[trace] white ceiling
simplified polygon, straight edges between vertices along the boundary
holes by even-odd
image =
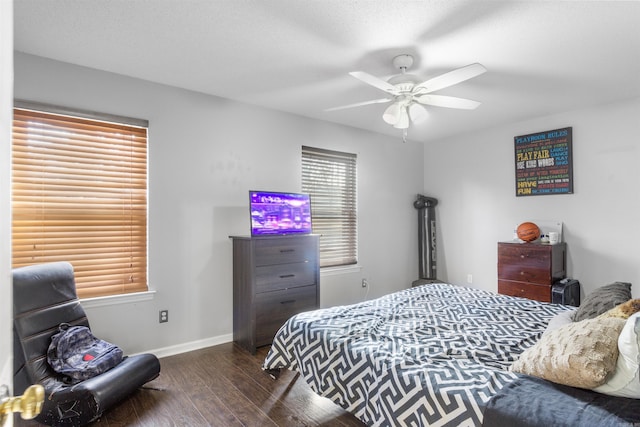
[[[411,71],[425,79],[477,61],[488,69],[488,73],[436,93],[482,101],[480,108],[470,111],[431,107],[429,120],[409,128],[409,140],[424,141],[577,108],[640,96],[640,1],[348,0],[14,0],[15,49],[19,51],[113,72],[314,118],[398,136],[400,132],[381,119],[385,103],[325,113],[326,108],[384,97],[384,93],[348,75],[350,71],[360,70],[386,79],[397,72],[390,63],[395,54],[410,53],[417,59]]]

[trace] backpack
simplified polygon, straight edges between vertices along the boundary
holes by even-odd
[[[59,332],[53,335],[47,353],[47,359],[50,366],[57,372],[63,375],[66,382],[74,384],[95,376],[107,371],[120,363],[124,357],[121,349],[115,345],[95,337],[87,326],[72,326],[63,322],[59,327]]]

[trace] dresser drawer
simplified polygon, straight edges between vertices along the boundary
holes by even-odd
[[[544,302],[551,302],[551,285],[544,285],[521,282],[504,280],[498,280],[498,292],[501,294],[507,295],[527,298]]]
[[[548,266],[546,269],[538,266],[534,266],[523,264],[509,264],[499,263],[498,268],[498,276],[500,279],[520,281],[524,282],[542,284],[551,284],[551,272]]]
[[[539,245],[527,244],[517,244],[513,245],[503,245],[499,246],[498,259],[500,264],[521,265],[525,265],[528,267],[548,269],[551,263],[551,251],[549,247]]]
[[[262,293],[256,295],[256,346],[261,346],[271,343],[275,334],[282,325],[293,315],[305,311],[312,310],[317,308],[317,289],[316,285],[302,287],[279,291]]]
[[[256,293],[261,293],[314,284],[316,280],[316,263],[312,261],[307,262],[302,262],[286,264],[257,267],[255,273]]]
[[[308,239],[302,238],[283,238],[274,243],[273,240],[262,239],[255,242],[255,262],[256,266],[260,266],[278,264],[293,263],[316,259],[317,255],[317,246],[309,244]]]

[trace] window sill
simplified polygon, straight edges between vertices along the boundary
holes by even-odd
[[[150,291],[134,293],[93,298],[81,299],[81,304],[83,308],[90,308],[139,302],[152,300],[156,292],[155,290],[148,290]]]
[[[329,267],[325,267],[320,269],[320,276],[331,276],[343,274],[356,273],[362,271],[362,266],[358,264],[345,266]]]

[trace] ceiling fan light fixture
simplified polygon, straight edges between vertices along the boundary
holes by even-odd
[[[388,107],[386,109],[383,114],[383,120],[387,123],[391,125],[395,125],[398,121],[400,116],[400,106],[398,102],[394,102]]]
[[[393,125],[395,127],[393,128],[402,129],[406,129],[408,128],[410,123],[408,111],[407,113],[407,107],[403,106],[402,106],[399,111],[398,118],[397,122]]]
[[[424,121],[428,118],[429,114],[426,108],[422,105],[415,103],[409,104],[409,115],[413,123],[419,123]]]

